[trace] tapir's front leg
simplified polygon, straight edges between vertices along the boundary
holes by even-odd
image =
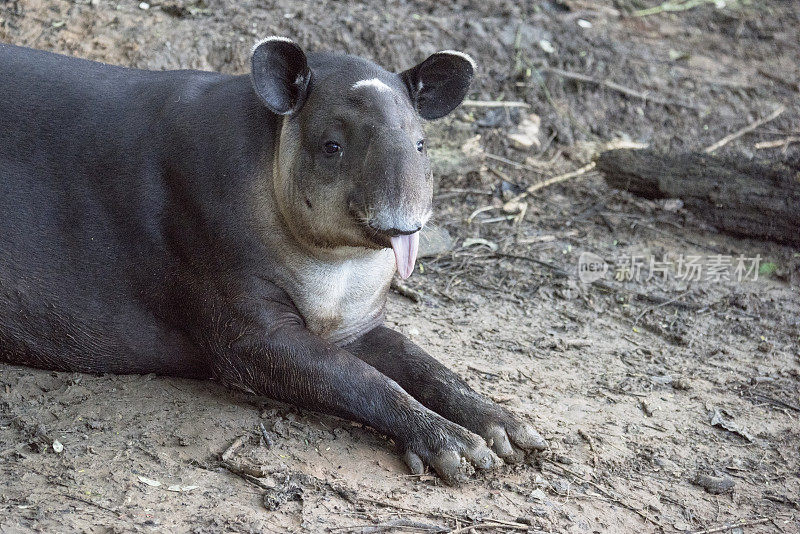
[[[422,471],[421,461],[431,465],[445,481],[452,483],[460,480],[477,468],[486,469],[502,464],[481,437],[435,413],[416,400],[394,381],[349,352],[305,330],[302,319],[287,306],[283,310],[279,309],[262,310],[260,316],[245,312],[240,314],[251,319],[247,321],[230,319],[223,329],[209,329],[216,337],[212,340],[215,347],[211,363],[215,376],[228,385],[311,409],[364,423],[394,438],[405,451],[407,461],[413,470]]]
[[[496,453],[505,459],[513,462],[521,459],[523,450],[535,449],[540,450],[546,448],[546,442],[531,426],[523,422],[509,411],[475,392],[459,377],[401,334],[386,327],[377,327],[346,347],[351,352],[396,382],[424,405],[450,420],[484,437],[492,446]]]

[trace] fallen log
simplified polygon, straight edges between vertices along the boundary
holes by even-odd
[[[782,162],[747,161],[728,157],[718,157],[702,153],[669,154],[652,150],[618,149],[601,153],[597,161],[597,168],[604,174],[606,182],[612,187],[625,190],[648,199],[677,198],[682,200],[685,208],[720,231],[736,236],[770,240],[800,248],[800,166],[797,162]]]

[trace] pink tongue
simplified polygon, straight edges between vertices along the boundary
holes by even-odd
[[[395,255],[397,270],[402,279],[406,279],[412,274],[417,257],[419,241],[419,231],[409,235],[400,235],[391,238],[391,244]]]

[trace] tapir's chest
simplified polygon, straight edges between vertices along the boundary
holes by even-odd
[[[379,251],[371,251],[359,258],[328,262],[306,259],[295,261],[286,267],[285,273],[291,275],[284,286],[303,317],[309,330],[336,343],[347,343],[378,325],[382,321],[387,289],[395,269],[395,261],[391,248]]]

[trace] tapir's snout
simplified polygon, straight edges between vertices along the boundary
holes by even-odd
[[[382,246],[391,246],[395,253],[398,272],[402,278],[408,277],[413,270],[416,259],[420,231],[431,216],[433,186],[430,165],[422,143],[404,129],[396,128],[374,127],[365,154],[362,176],[355,188],[355,203],[357,216],[371,240]]]
[[[372,131],[364,157],[361,180],[356,185],[355,195],[366,217],[364,221],[371,230],[389,238],[402,235],[410,235],[420,230],[431,215],[433,185],[430,165],[426,154],[419,140],[404,129],[396,128],[374,127]]]

